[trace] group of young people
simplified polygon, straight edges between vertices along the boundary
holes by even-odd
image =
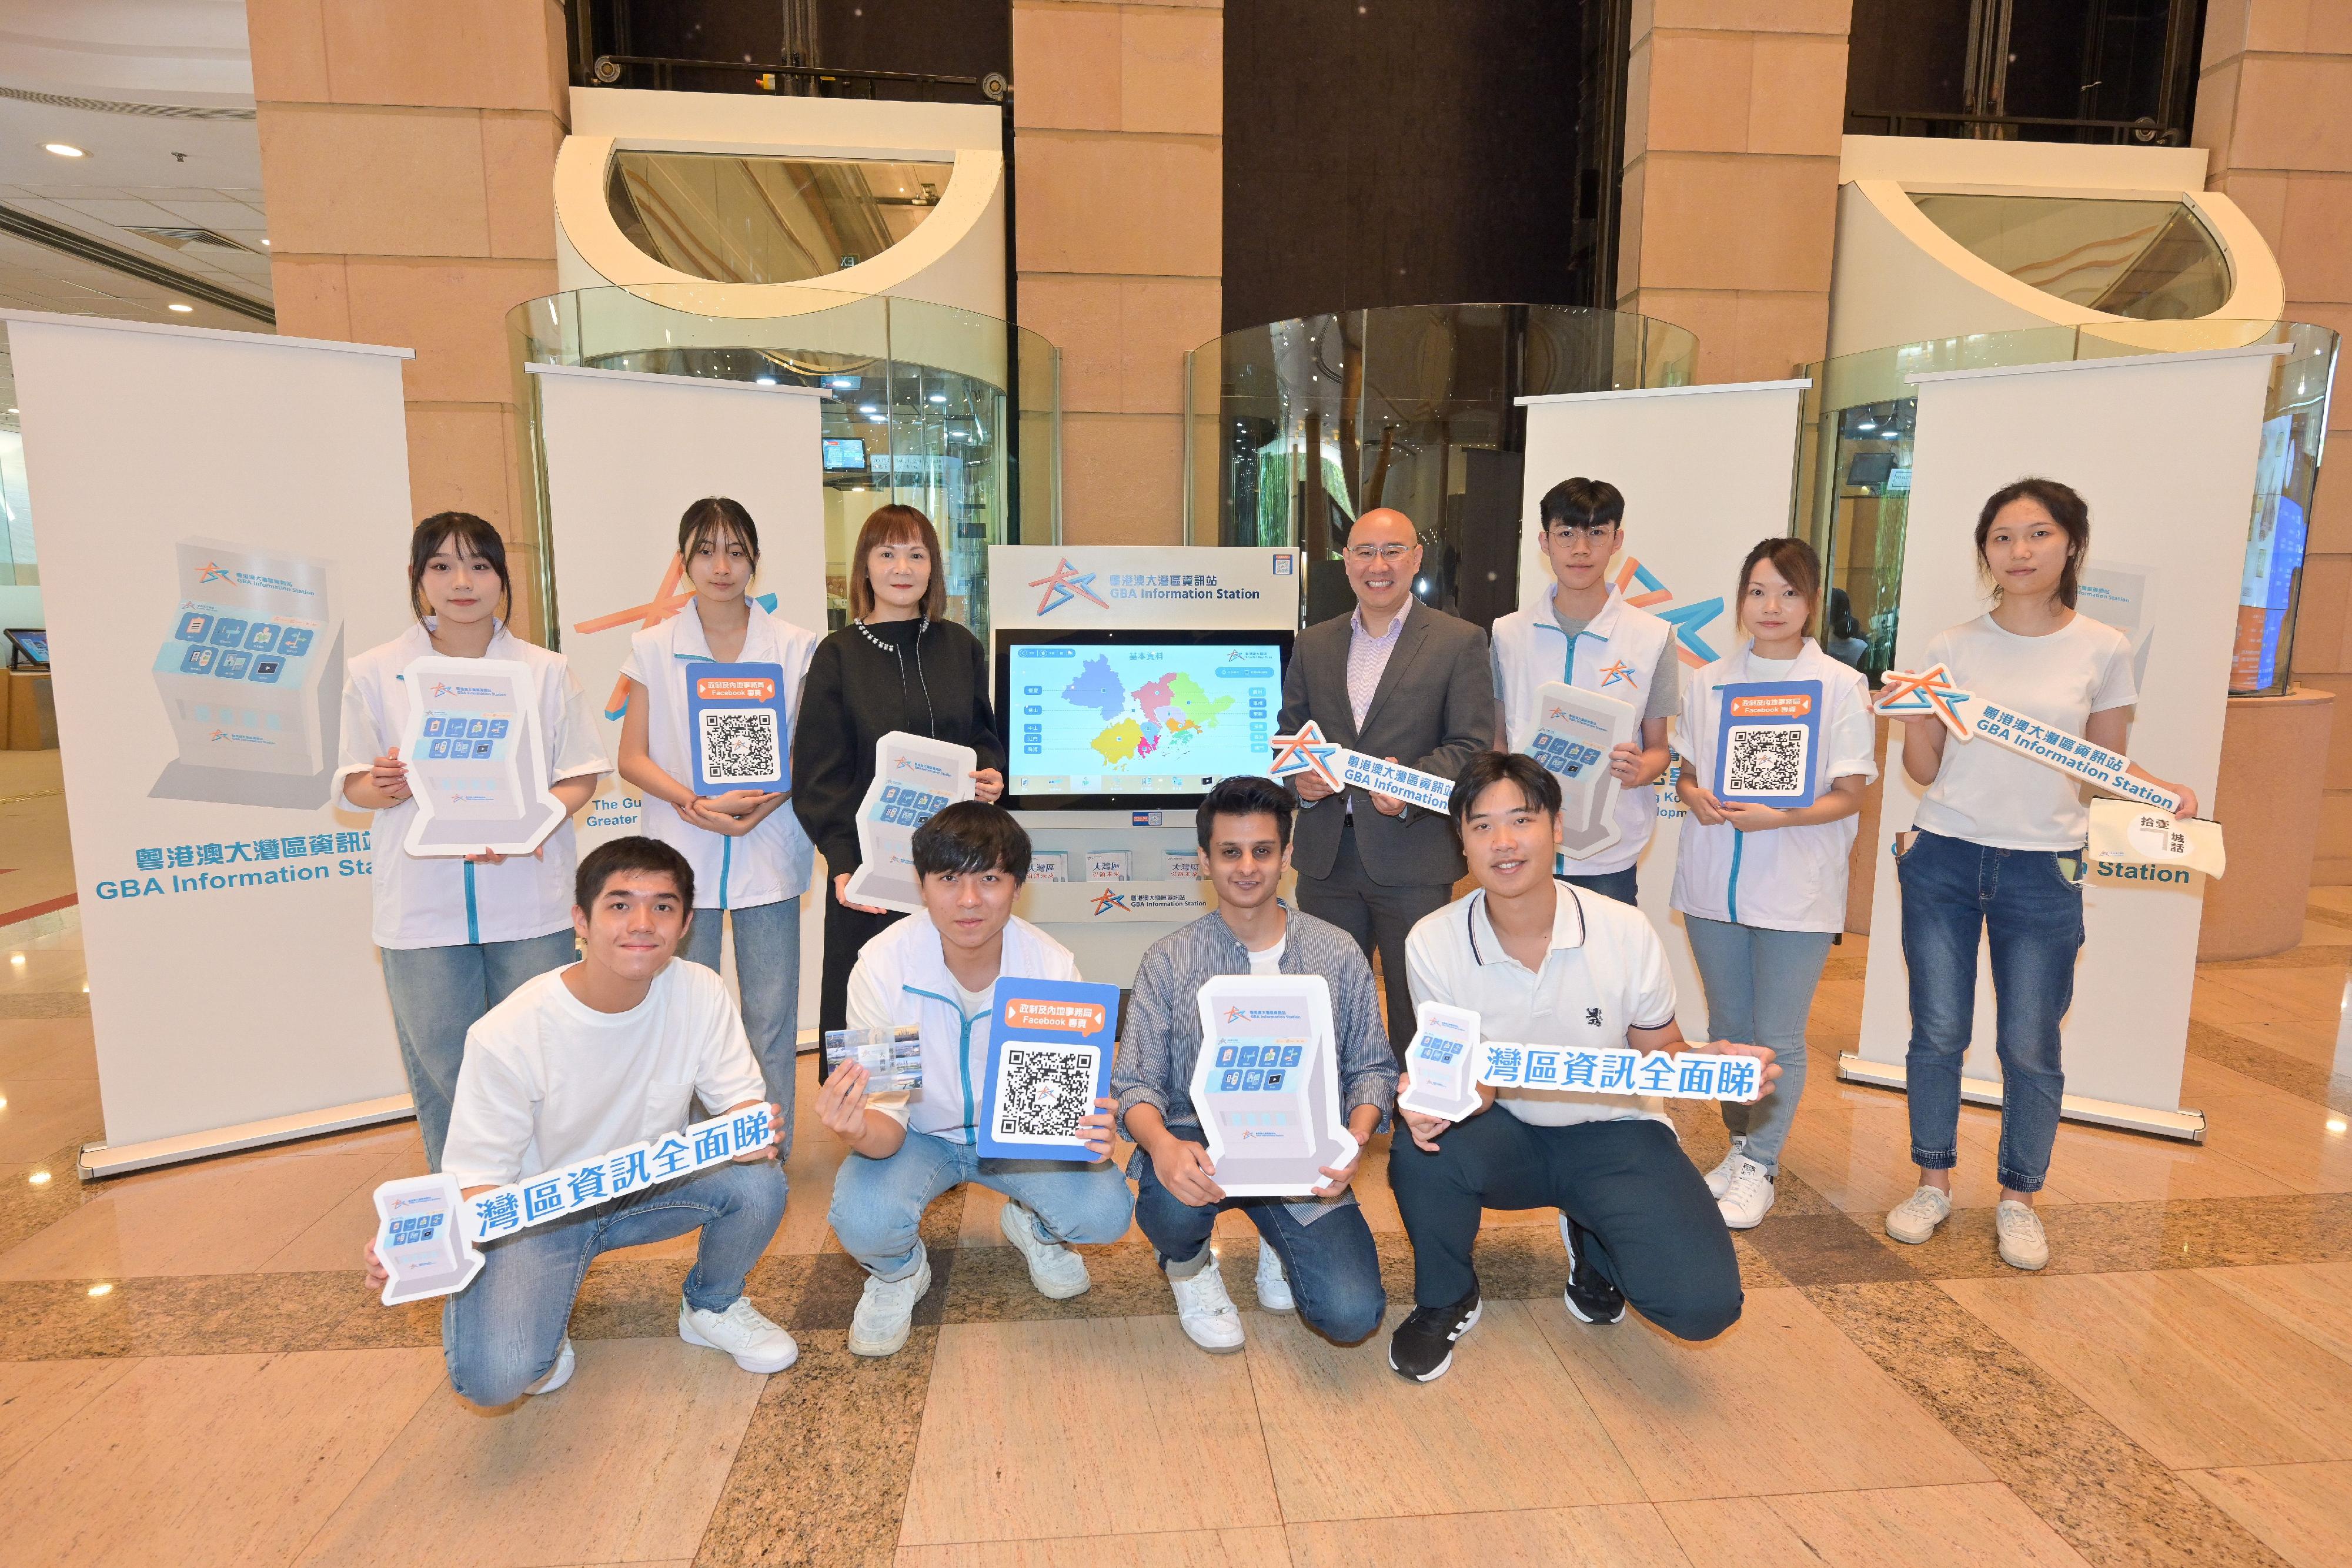
[[[822,1026],[919,1030],[922,1087],[879,1092],[854,1062],[824,1075],[814,1116],[844,1143],[828,1221],[867,1275],[848,1345],[866,1356],[900,1349],[931,1277],[919,1222],[932,1199],[962,1182],[1002,1192],[1001,1227],[1043,1295],[1063,1300],[1090,1288],[1083,1248],[1140,1229],[1155,1249],[1186,1335],[1213,1353],[1240,1348],[1244,1330],[1209,1241],[1217,1214],[1238,1207],[1259,1232],[1255,1296],[1344,1344],[1371,1336],[1389,1306],[1352,1158],[1297,1200],[1226,1195],[1187,1090],[1202,1042],[1196,993],[1215,975],[1321,975],[1330,986],[1344,1118],[1359,1149],[1389,1131],[1388,1176],[1414,1255],[1414,1306],[1389,1336],[1389,1364],[1418,1382],[1440,1376],[1481,1312],[1474,1249],[1484,1209],[1559,1209],[1569,1312],[1596,1326],[1635,1310],[1678,1338],[1707,1340],[1738,1320],[1742,1296],[1729,1232],[1764,1218],[1804,1085],[1806,1016],[1845,908],[1847,857],[1875,747],[1867,680],[1807,635],[1823,600],[1820,561],[1801,540],[1764,539],[1738,570],[1738,650],[1688,672],[1672,628],[1610,586],[1625,504],[1605,482],[1566,480],[1538,507],[1551,590],[1486,632],[1412,599],[1422,546],[1401,513],[1367,512],[1342,549],[1357,607],[1301,634],[1279,720],[1455,781],[1444,815],[1372,792],[1236,776],[1202,799],[1195,833],[1216,906],[1146,952],[1124,1011],[1110,1093],[1079,1124],[1095,1163],[982,1160],[975,1134],[997,980],[1078,978],[1071,952],[1012,911],[1032,849],[1001,797],[1003,762],[980,641],[946,618],[937,535],[919,511],[884,507],[862,528],[850,565],[851,622],[824,638],[772,617],[753,599],[758,529],[731,500],[697,502],[677,530],[691,602],[632,643],[618,771],[646,798],[640,832],[576,860],[568,821],[534,856],[421,859],[403,854],[404,665],[421,653],[525,659],[538,671],[549,778],[575,811],[606,769],[588,704],[562,658],[509,632],[503,545],[480,518],[443,513],[418,525],[409,567],[417,625],[352,662],[344,704],[342,797],[386,816],[375,866],[375,932],[428,1159],[471,1192],[674,1129],[690,1111],[771,1105],[778,1145],[490,1248],[483,1275],[444,1309],[452,1385],[484,1406],[558,1387],[572,1365],[564,1322],[596,1253],[700,1228],[679,1333],[761,1373],[790,1365],[797,1347],[742,1291],[782,1217],[794,1095],[799,905],[818,848],[828,862]],[[2063,1082],[2058,1038],[2080,942],[2084,805],[2069,780],[2007,750],[1946,747],[1933,718],[1903,720],[1903,763],[1927,794],[1897,853],[1914,1023],[1907,1070],[1917,1191],[1886,1218],[1895,1240],[1923,1242],[1947,1216],[1979,942],[1990,939],[2004,1089],[1999,1252],[2016,1268],[2041,1268],[2049,1249],[2031,1205],[2047,1170]],[[1685,1157],[1662,1101],[1570,1090],[1482,1088],[1479,1111],[1451,1124],[1395,1107],[1417,1005],[1470,1008],[1496,1039],[1670,1051],[1683,1047],[1664,942],[1636,904],[1638,862],[1675,758],[1684,824],[1674,885],[1719,1051],[1757,1057],[1763,1097],[1723,1107],[1731,1151],[1704,1175]],[[1990,497],[1974,533],[1992,609],[1934,639],[1926,657],[2025,715],[2120,751],[2135,694],[2126,640],[2074,609],[2088,511],[2064,486],[2035,478]],[[939,811],[913,838],[924,910],[904,917],[847,902],[876,739],[899,728],[975,748],[974,799]],[[687,763],[686,673],[703,660],[776,662],[793,685],[791,790],[697,793]],[[1641,728],[1608,759],[1621,789],[1619,842],[1585,862],[1559,855],[1560,783],[1527,755],[1538,687],[1555,679],[1633,703]],[[1791,810],[1720,801],[1707,789],[1723,687],[1757,680],[1822,682],[1815,804]],[[740,1012],[717,978],[722,921],[733,921]],[[1120,1134],[1135,1146],[1124,1174],[1108,1160]]]

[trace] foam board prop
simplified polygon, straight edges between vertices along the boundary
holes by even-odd
[[[1328,982],[1320,976],[1222,976],[1204,983],[1198,994],[1203,1040],[1188,1089],[1201,1120],[1218,1185],[1230,1196],[1306,1197],[1328,1182],[1322,1168],[1347,1166],[1358,1158],[1360,1147],[1341,1122],[1335,1027]]]
[[[1712,793],[1723,802],[1800,809],[1812,804],[1816,797],[1816,759],[1824,700],[1823,685],[1818,681],[1738,683],[1724,686]]]
[[[468,1285],[484,1263],[479,1248],[540,1224],[591,1208],[658,1183],[692,1174],[774,1144],[775,1132],[767,1105],[724,1113],[669,1134],[509,1185],[490,1188],[469,1198],[460,1197],[455,1176],[446,1172],[383,1183],[373,1195],[380,1219],[374,1247],[390,1277],[381,1296],[384,1305],[454,1293]]]
[[[688,674],[688,716],[697,789],[721,793],[740,789],[779,791],[790,789],[789,716],[782,669],[775,664],[697,664]]]
[[[1755,1057],[1689,1051],[1680,1053],[1489,1041],[1483,1046],[1477,1082],[1495,1087],[1577,1090],[1751,1103],[1761,1095],[1760,1062]]]
[[[1479,1015],[1474,1010],[1435,1003],[1423,1003],[1416,1009],[1418,1028],[1407,1048],[1404,1065],[1409,1081],[1398,1094],[1397,1104],[1405,1111],[1454,1122],[1475,1113],[1479,1105],[1477,1069],[1480,1063]]]
[[[2225,873],[2226,862],[2222,827],[2219,822],[2189,818],[2176,818],[2158,810],[2121,800],[2095,800],[2090,805],[2089,856],[2093,861],[2195,871],[2218,878]]]
[[[404,848],[413,855],[526,854],[535,851],[565,818],[564,808],[549,789],[546,749],[539,734],[539,689],[534,670],[520,661],[448,658],[430,654],[412,662],[402,674],[412,700],[401,747],[416,810]]]
[[[978,1148],[982,1157],[1093,1162],[1102,1157],[1086,1147],[1076,1124],[1109,1093],[1110,1071],[1116,1047],[1120,988],[1108,983],[1000,978],[994,989],[996,1007],[985,1066]]]
[[[1635,742],[1641,716],[1632,706],[1615,698],[1554,681],[1538,687],[1538,702],[1543,716],[1530,742],[1528,753],[1556,777],[1562,789],[1560,854],[1570,860],[1587,859],[1615,844],[1622,835],[1616,810],[1622,786],[1609,768],[1609,758],[1615,746]]]
[[[972,747],[937,741],[901,731],[891,731],[877,738],[876,772],[856,815],[862,862],[851,875],[846,890],[847,901],[907,913],[921,910],[920,884],[912,862],[911,841],[915,830],[943,807],[972,798],[977,756]]]
[[[1274,758],[1267,776],[1279,780],[1308,772],[1338,790],[1350,786],[1386,795],[1434,812],[1448,812],[1454,784],[1452,780],[1363,754],[1325,739],[1317,722],[1309,720],[1297,734],[1274,737]]]
[[[2179,795],[2129,774],[2129,759],[2073,735],[2021,716],[1957,686],[1945,665],[1938,664],[1918,673],[1888,671],[1874,708],[1880,714],[1900,716],[1931,713],[1962,743],[1983,737],[2110,794],[2175,814],[2183,803]]]

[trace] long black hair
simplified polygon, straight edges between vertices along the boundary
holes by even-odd
[[[2086,555],[2091,529],[2087,504],[2071,486],[2052,479],[2035,476],[2020,479],[1996,491],[1984,504],[1973,536],[1980,570],[1990,570],[1984,553],[1989,534],[1999,513],[2012,502],[2031,498],[2042,505],[2068,536],[2068,551],[2054,594],[2059,603],[2068,610],[2075,608],[2080,565]],[[1998,597],[2001,590],[1996,582],[1993,592]]]

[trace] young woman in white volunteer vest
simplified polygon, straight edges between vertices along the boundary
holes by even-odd
[[[588,703],[562,656],[515,636],[499,614],[511,601],[503,539],[491,525],[472,514],[446,511],[424,519],[413,533],[409,575],[415,626],[351,661],[343,694],[338,783],[346,802],[378,814],[373,828],[373,938],[379,946],[398,1039],[429,1166],[438,1171],[467,1032],[473,1023],[530,977],[571,963],[575,956],[572,915],[576,852],[572,817],[587,802],[610,763],[602,753]],[[516,661],[530,666],[538,686],[538,736],[551,789],[568,815],[533,855],[416,856],[402,848],[416,810],[398,748],[411,713],[403,673],[413,661],[427,655]]]
[[[695,598],[668,622],[635,634],[622,673],[630,684],[619,749],[619,775],[646,797],[640,831],[680,852],[693,869],[697,912],[680,956],[715,970],[720,966],[722,926],[731,923],[743,1021],[771,1102],[783,1107],[782,1154],[789,1155],[798,1038],[802,894],[814,875],[814,846],[788,805],[790,789],[697,789],[688,720],[689,682],[697,667],[713,663],[778,665],[788,726],[801,716],[803,685],[819,635],[770,614],[748,596],[761,560],[757,526],[743,507],[729,497],[709,497],[690,505],[678,523],[678,551]],[[778,737],[782,756],[790,756],[790,733]]]
[[[1806,1073],[1806,1026],[1811,1001],[1835,934],[1845,925],[1849,856],[1864,786],[1875,778],[1874,722],[1866,680],[1804,633],[1820,607],[1822,572],[1813,547],[1790,537],[1759,542],[1743,563],[1735,599],[1747,645],[1696,672],[1675,726],[1675,749],[1685,760],[1675,789],[1691,819],[1682,829],[1671,903],[1681,913],[1703,985],[1712,1036],[1772,1047],[1783,1073],[1754,1105],[1722,1104],[1731,1150],[1706,1178],[1728,1227],[1739,1230],[1756,1226],[1772,1207],[1780,1153],[1801,1102]],[[1803,808],[1724,802],[1714,793],[1726,688],[1754,683],[1819,682],[1818,727],[1811,761],[1815,799]],[[1737,771],[1725,781],[1730,793],[1744,780]]]
[[[1498,618],[1490,634],[1501,751],[1526,753],[1540,723],[1537,692],[1549,681],[1602,693],[1633,706],[1640,716],[1639,744],[1622,744],[1612,750],[1609,768],[1623,787],[1615,808],[1622,835],[1616,843],[1583,859],[1559,858],[1555,872],[1576,885],[1630,904],[1637,901],[1637,862],[1656,825],[1656,781],[1669,767],[1668,727],[1680,704],[1681,680],[1674,631],[1664,621],[1628,602],[1607,580],[1608,562],[1623,546],[1624,499],[1613,484],[1576,476],[1555,485],[1539,501],[1540,547],[1556,581],[1538,604]]]
[[[2089,813],[2072,778],[1992,743],[1953,743],[1934,716],[1905,716],[1901,735],[1903,767],[1926,790],[1910,832],[1896,843],[1912,1028],[1906,1060],[1912,1153],[1921,1185],[1885,1218],[1886,1233],[1901,1242],[1923,1243],[1949,1214],[1963,1055],[1969,1045],[1980,932],[1988,936],[1998,1010],[1997,1049],[2003,1085],[1996,1225],[2000,1256],[2012,1267],[2033,1270],[2048,1261],[2048,1241],[2032,1204],[2046,1176],[2064,1089],[2060,1037],[2084,933],[2081,885]],[[2076,612],[2076,585],[2091,537],[2087,506],[2073,489],[2053,480],[2029,477],[2000,489],[1984,505],[1974,535],[1979,569],[1993,585],[1990,612],[1936,635],[1916,665],[1945,664],[1959,689],[2117,753],[2124,753],[2137,685],[2126,635]],[[2134,768],[2131,771],[2184,797],[2184,813],[2197,811],[2193,792]]]

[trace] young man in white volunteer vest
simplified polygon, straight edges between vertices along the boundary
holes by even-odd
[[[1620,1322],[1630,1302],[1660,1329],[1685,1341],[1710,1340],[1738,1319],[1743,1301],[1738,1260],[1712,1193],[1681,1148],[1662,1099],[1587,1090],[1481,1087],[1479,1109],[1457,1124],[1398,1108],[1408,1135],[1392,1140],[1388,1170],[1414,1256],[1414,1310],[1392,1333],[1389,1364],[1402,1376],[1426,1383],[1447,1371],[1454,1343],[1478,1322],[1482,1301],[1472,1256],[1484,1209],[1560,1208],[1575,1223],[1563,1301],[1571,1314],[1591,1325]],[[1450,806],[1476,890],[1418,923],[1407,941],[1410,978],[1416,1007],[1436,1001],[1476,1011],[1483,1038],[1515,1042],[1675,1052],[1684,1048],[1665,950],[1647,918],[1630,905],[1583,891],[1550,874],[1561,798],[1557,779],[1529,757],[1492,752],[1473,758],[1460,776]],[[1779,1073],[1769,1049],[1718,1042],[1707,1050],[1756,1056],[1767,1083]]]
[[[1680,708],[1681,674],[1673,627],[1627,601],[1608,580],[1608,563],[1623,544],[1623,496],[1610,483],[1576,476],[1552,486],[1539,501],[1540,548],[1556,580],[1538,603],[1497,619],[1490,631],[1500,750],[1526,752],[1539,724],[1537,692],[1555,681],[1624,701],[1641,714],[1640,742],[1614,747],[1609,768],[1622,786],[1616,809],[1622,834],[1616,843],[1583,860],[1559,859],[1554,870],[1575,884],[1630,904],[1636,901],[1636,864],[1656,825],[1656,784],[1670,764],[1669,723]]]
[[[1068,949],[1010,911],[1033,852],[1026,832],[1003,808],[974,800],[948,806],[916,831],[911,847],[926,907],[867,941],[849,978],[845,1018],[850,1030],[920,1026],[922,1081],[918,1088],[867,1094],[868,1074],[853,1061],[833,1070],[815,1103],[820,1121],[847,1142],[850,1153],[836,1174],[829,1220],[844,1248],[869,1273],[847,1340],[853,1354],[884,1357],[904,1346],[915,1306],[930,1288],[931,1275],[919,1228],[928,1204],[954,1186],[974,1182],[1005,1195],[999,1227],[1025,1260],[1034,1288],[1052,1300],[1076,1297],[1091,1287],[1087,1266],[1071,1244],[1108,1244],[1126,1234],[1133,1202],[1123,1175],[1109,1161],[1115,1101],[1104,1096],[1079,1124],[1095,1162],[982,1159],[976,1151],[979,1108],[999,978],[1077,980],[1077,967]]]
[[[579,862],[574,891],[579,961],[530,979],[471,1026],[456,1088],[443,1163],[467,1197],[659,1137],[688,1125],[696,1099],[713,1114],[761,1105],[762,1081],[734,1007],[715,972],[675,958],[692,915],[693,871],[674,849],[647,838],[628,836],[602,844]],[[480,1407],[562,1388],[575,1368],[567,1322],[590,1262],[599,1254],[700,1231],[696,1265],[685,1280],[677,1332],[686,1343],[727,1352],[743,1370],[768,1375],[791,1366],[798,1354],[793,1336],[755,1309],[743,1285],[782,1222],[788,1187],[772,1145],[524,1231],[485,1247],[481,1273],[443,1306],[444,1354],[453,1391]],[[371,1290],[381,1291],[386,1277],[372,1243],[365,1249]]]

